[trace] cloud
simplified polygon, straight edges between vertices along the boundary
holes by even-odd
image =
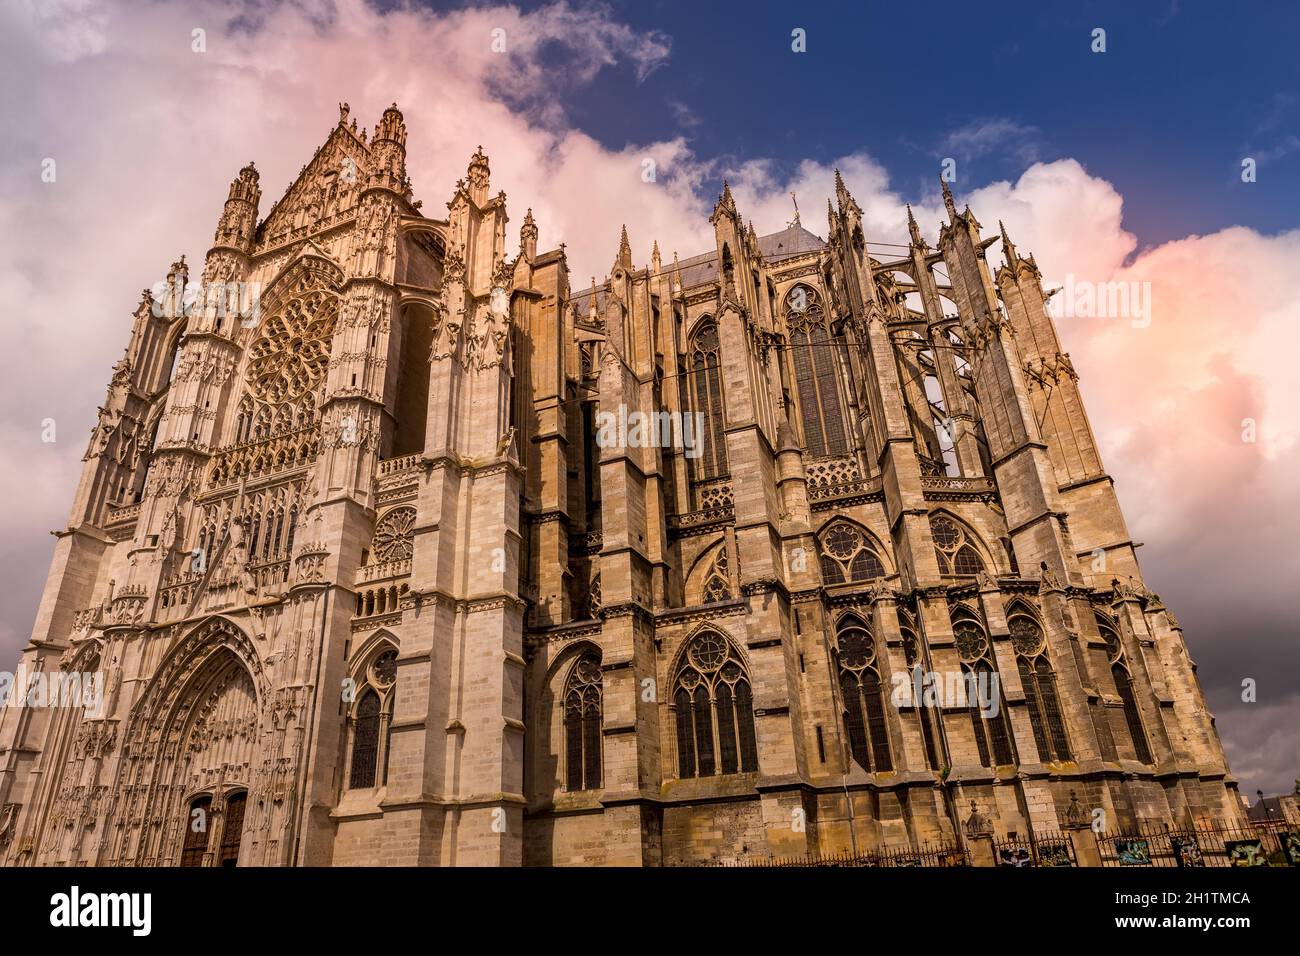
[[[1016,160],[1023,164],[1038,160],[1040,132],[1035,126],[1022,124],[1009,118],[998,117],[973,120],[951,131],[940,141],[940,151],[946,156],[968,161],[980,158],[991,154]]]
[[[264,214],[333,126],[339,100],[371,124],[394,99],[406,114],[411,177],[427,212],[435,216],[479,143],[491,154],[493,187],[507,190],[516,226],[531,205],[546,249],[566,242],[576,285],[605,274],[617,251],[619,225],[627,223],[637,261],[648,261],[651,241],[684,256],[709,249],[716,176],[730,176],[742,213],[764,232],[781,228],[794,215],[789,192],[798,194],[803,225],[822,235],[836,165],[864,209],[869,243],[904,242],[906,200],[932,239],[943,210],[936,193],[905,197],[879,163],[864,153],[802,163],[786,175],[761,157],[735,163],[695,155],[686,137],[608,148],[576,127],[562,109],[563,93],[598,82],[601,70],[625,70],[640,79],[669,62],[670,40],[620,23],[608,8],[555,3],[526,13],[512,7],[476,7],[438,14],[405,6],[384,12],[358,0],[278,6],[240,2],[111,5],[87,0],[40,5],[33,1],[0,9],[0,113],[16,118],[0,148],[0,448],[0,576],[0,656],[12,659],[29,631],[52,549],[48,531],[65,523],[87,436],[110,369],[125,344],[140,289],[156,282],[181,251],[197,263],[208,248],[229,180],[251,158],[262,172]],[[1101,319],[1062,322],[1108,469],[1113,473],[1149,582],[1180,615],[1237,771],[1271,790],[1289,784],[1296,755],[1259,728],[1300,726],[1299,657],[1288,593],[1297,573],[1297,382],[1288,344],[1300,319],[1289,277],[1300,250],[1300,233],[1267,236],[1239,227],[1141,250],[1122,224],[1123,197],[1073,159],[1041,164],[1020,152],[1028,167],[1019,178],[960,194],[990,231],[1003,218],[1023,253],[1033,251],[1049,283],[1075,277],[1150,283],[1153,307],[1150,326]],[[1024,147],[1034,129],[994,119],[953,133],[953,151],[972,158]],[[1260,679],[1260,704],[1239,702],[1243,676]],[[207,53],[191,53],[191,30],[206,29]],[[1258,442],[1240,441],[1245,418],[1257,422]],[[57,182],[41,182],[41,163],[56,159]],[[57,442],[40,441],[45,418],[57,422]],[[492,52],[493,29],[505,29],[506,52]]]

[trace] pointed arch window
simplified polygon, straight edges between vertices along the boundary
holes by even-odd
[[[1153,764],[1153,760],[1135,692],[1134,683],[1119,636],[1115,631],[1099,622],[1099,630],[1107,646],[1112,675],[1123,712],[1125,725],[1137,760],[1144,764]]]
[[[931,516],[930,525],[941,573],[949,575],[974,576],[984,569],[984,563],[969,533],[955,521],[943,514]]]
[[[727,461],[724,430],[724,412],[720,368],[720,346],[717,325],[711,318],[701,320],[691,338],[688,351],[687,383],[691,410],[703,417],[703,434],[690,436],[693,442],[702,442],[699,456],[687,459],[693,463],[695,481],[727,475]]]
[[[602,672],[600,655],[593,650],[581,655],[571,669],[564,689],[564,714],[566,789],[570,791],[593,790],[602,787]]]
[[[837,521],[828,527],[819,537],[822,552],[821,563],[823,578],[826,584],[873,580],[885,576],[885,570],[872,541],[856,527],[844,521]]]
[[[678,750],[679,776],[685,778],[758,771],[758,762],[751,687],[747,673],[734,647],[718,633],[707,631],[695,636],[686,648],[674,679],[672,701]]]
[[[977,704],[972,703],[967,707],[981,765],[987,767],[1010,765],[1014,763],[1010,733],[1006,718],[1004,701],[1001,694],[997,672],[992,663],[992,652],[986,635],[982,627],[971,618],[959,617],[953,624],[954,638],[972,701],[980,699],[974,693],[982,687],[985,700],[991,694],[996,694],[994,714],[983,713]]]
[[[1036,745],[1041,762],[1069,761],[1071,756],[1053,670],[1047,657],[1045,639],[1042,629],[1034,619],[1024,614],[1013,615],[1008,623],[1011,640],[1017,656],[1017,664]]]
[[[389,751],[391,746],[391,727],[397,672],[397,650],[389,646],[373,656],[369,664],[355,680],[359,686],[351,718],[351,754],[349,766],[349,789],[368,789],[387,784]]]
[[[795,374],[800,412],[809,453],[812,457],[841,456],[848,453],[843,410],[838,383],[838,358],[825,313],[817,294],[806,285],[798,284],[786,296],[786,319]]]
[[[839,677],[846,732],[853,759],[870,773],[892,770],[889,736],[885,718],[881,676],[877,668],[875,642],[869,630],[855,616],[843,620],[837,629]]]
[[[910,676],[915,677],[918,669],[924,672],[919,638],[918,638],[909,618],[899,609],[898,615],[905,659]],[[914,708],[920,722],[928,768],[935,770],[941,769],[936,742],[931,708],[923,700],[915,702]]]

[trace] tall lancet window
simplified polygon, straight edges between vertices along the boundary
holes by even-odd
[[[797,387],[799,405],[809,452],[813,457],[836,456],[848,454],[843,411],[838,384],[838,359],[825,314],[817,294],[810,288],[802,284],[794,287],[786,296],[787,311],[786,316]]]
[[[889,736],[886,725],[883,687],[877,664],[875,641],[863,623],[855,617],[846,617],[837,628],[839,675],[845,726],[853,759],[869,772],[892,770]]]
[[[572,791],[600,789],[602,780],[602,757],[601,744],[602,722],[602,671],[599,653],[592,651],[583,654],[573,666],[566,683],[563,702],[564,714],[566,789]]]
[[[1121,703],[1125,726],[1133,748],[1134,755],[1139,762],[1146,764],[1154,764],[1134,688],[1134,684],[1121,640],[1115,630],[1098,621],[1100,633],[1107,646],[1116,691]]]
[[[1044,634],[1037,622],[1026,615],[1021,614],[1012,617],[1008,623],[1012,644],[1016,652],[1018,669],[1038,753],[1042,761],[1069,761],[1071,757],[1064,721],[1057,693],[1055,677],[1047,657]]]
[[[703,442],[698,457],[691,459],[695,464],[694,480],[702,480],[727,474],[727,461],[725,444],[723,404],[720,369],[719,337],[716,323],[710,318],[700,322],[691,338],[688,355],[688,372],[687,379],[691,411],[703,416],[702,434],[689,436],[693,442]]]

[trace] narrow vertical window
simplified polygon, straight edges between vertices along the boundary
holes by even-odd
[[[379,738],[381,702],[378,694],[368,689],[359,702],[355,722],[350,778],[350,785],[354,790],[375,787]]]
[[[795,373],[800,412],[809,453],[813,457],[840,456],[848,453],[843,411],[839,388],[839,361],[836,351],[838,345],[831,336],[826,317],[817,294],[807,286],[797,284],[786,297],[786,318]]]
[[[602,784],[601,736],[602,732],[602,672],[599,654],[588,651],[580,657],[571,670],[564,690],[564,716],[566,767],[566,788],[571,791],[599,789]]]
[[[870,773],[893,769],[879,673],[877,669],[875,641],[865,625],[855,617],[850,616],[841,621],[838,630],[840,681],[845,727],[854,760]]]
[[[698,457],[694,458],[695,480],[702,480],[727,474],[727,463],[724,426],[724,410],[721,384],[719,339],[717,325],[711,320],[702,320],[691,339],[688,357],[688,387],[691,410],[703,419],[702,434],[690,434],[691,441],[703,444]]]

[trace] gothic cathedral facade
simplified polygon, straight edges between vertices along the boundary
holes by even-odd
[[[572,291],[563,247],[540,253],[530,210],[513,260],[506,255],[506,195],[489,191],[489,158],[477,151],[439,219],[422,214],[406,172],[406,125],[391,106],[368,138],[343,105],[339,122],[283,198],[259,220],[259,175],[251,163],[233,180],[195,293],[182,258],[162,291],[146,290],[85,454],[83,474],[0,725],[0,858],[6,865],[669,865],[959,840],[972,803],[1001,836],[1060,828],[1073,795],[1119,825],[1237,821],[1241,805],[1177,619],[1143,583],[1132,542],[1050,314],[1036,264],[944,194],[948,216],[931,248],[916,224],[892,257],[868,253],[859,205],[838,181],[824,240],[799,224],[759,237],[725,187],[711,218],[716,247],[689,259],[635,264],[626,230],[605,281]],[[23,688],[64,686],[79,676],[99,693],[38,707]],[[622,428],[635,415],[673,428]]]

